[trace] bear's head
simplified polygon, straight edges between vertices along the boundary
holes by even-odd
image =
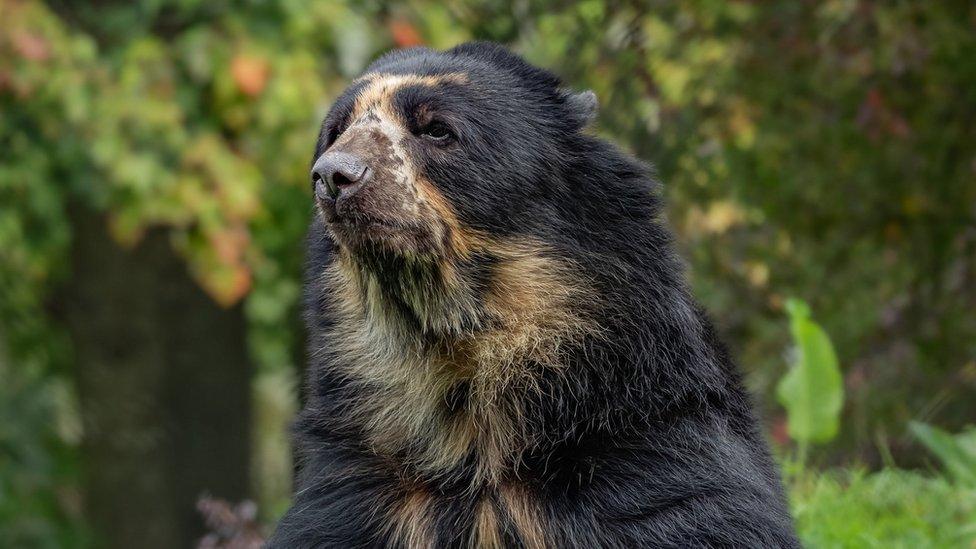
[[[442,52],[419,48],[397,51],[378,59],[339,97],[323,122],[310,175],[321,216],[338,249],[339,262],[365,306],[432,336],[465,335],[503,324],[527,322],[512,310],[555,305],[584,289],[563,253],[553,250],[588,199],[567,181],[579,148],[575,142],[596,112],[596,96],[591,92],[571,93],[552,75],[494,44],[470,43]]]
[[[422,256],[463,252],[474,232],[498,236],[530,233],[542,216],[551,215],[562,200],[550,200],[562,151],[559,143],[578,130],[593,116],[597,102],[592,92],[575,94],[564,91],[556,78],[494,44],[467,44],[443,53],[421,48],[393,52],[372,64],[335,103],[323,124],[312,170],[313,185],[325,219],[340,245],[357,252],[379,249],[392,253]]]

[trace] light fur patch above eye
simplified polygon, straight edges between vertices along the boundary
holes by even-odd
[[[469,81],[467,76],[462,73],[452,73],[441,75],[430,75],[373,73],[363,76],[355,82],[365,81],[367,83],[356,99],[353,109],[353,119],[357,118],[369,110],[376,109],[387,113],[392,117],[396,116],[392,107],[392,99],[396,92],[404,87],[415,86],[422,86],[435,87],[445,84],[465,84]]]

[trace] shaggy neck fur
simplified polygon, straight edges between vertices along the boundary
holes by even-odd
[[[540,371],[563,368],[564,350],[586,336],[598,336],[599,328],[593,320],[594,305],[588,301],[589,289],[572,265],[546,253],[545,248],[527,240],[496,242],[483,239],[463,255],[451,258],[393,255],[375,249],[355,256],[342,250],[326,274],[338,317],[330,346],[349,378],[366,389],[349,419],[364,425],[368,441],[379,454],[395,456],[424,474],[444,475],[463,462],[473,460],[478,479],[495,481],[531,442],[527,438],[522,407],[527,392],[537,390]]]

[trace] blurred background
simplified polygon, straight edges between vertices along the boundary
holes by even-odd
[[[811,547],[976,547],[976,430],[976,339],[976,7],[970,2],[832,0],[815,2],[457,0],[448,4],[430,1],[172,0],[114,1],[0,0],[0,541],[8,547],[190,547],[206,531],[196,501],[202,495],[257,504],[234,508],[205,500],[204,513],[229,528],[267,530],[288,504],[293,468],[286,425],[300,403],[303,355],[299,304],[303,233],[312,210],[307,174],[317,129],[331,101],[372,59],[391,48],[420,45],[444,48],[469,39],[497,40],[562,76],[574,89],[592,88],[602,101],[596,131],[656,165],[696,294],[713,315],[745,371],[784,471],[802,538]]]

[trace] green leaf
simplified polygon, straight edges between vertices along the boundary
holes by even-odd
[[[916,438],[941,460],[944,466],[956,481],[964,485],[976,487],[976,428],[971,428],[961,433],[954,435],[932,426],[919,422],[911,421],[908,428]]]
[[[843,401],[843,385],[836,355],[830,339],[820,326],[812,320],[809,306],[801,300],[791,299],[785,304],[790,317],[790,325],[796,348],[796,360],[789,372],[782,378],[777,388],[777,398],[788,412],[788,430],[790,437],[803,445],[814,442],[827,442],[836,436],[839,424],[839,416]]]

